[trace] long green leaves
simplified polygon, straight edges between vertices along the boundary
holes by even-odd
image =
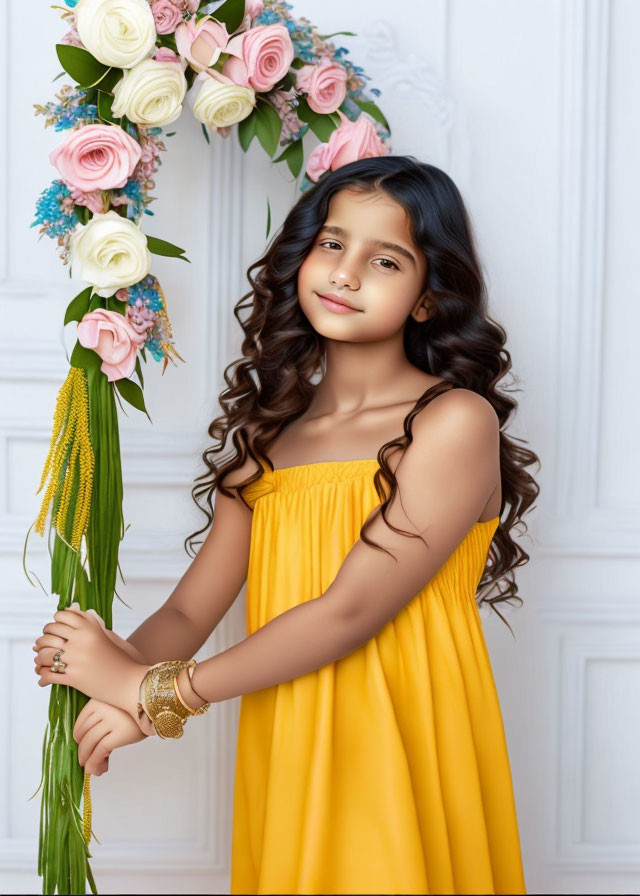
[[[74,356],[86,361],[90,437],[95,456],[94,478],[86,540],[89,568],[89,577],[81,562],[81,555],[55,532],[51,568],[51,590],[59,595],[58,610],[67,607],[76,599],[83,610],[94,608],[103,618],[107,627],[112,628],[112,605],[118,565],[118,547],[124,533],[122,510],[122,479],[117,411],[113,386],[95,363],[95,353],[74,352]],[[38,873],[42,876],[43,894],[85,894],[87,881],[92,893],[98,893],[88,860],[91,854],[84,838],[81,808],[85,770],[78,764],[77,745],[73,738],[73,728],[78,715],[89,699],[85,695],[63,684],[51,685],[48,722],[43,745],[43,766],[38,859]]]

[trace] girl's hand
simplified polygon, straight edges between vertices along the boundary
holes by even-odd
[[[90,697],[123,709],[136,719],[139,687],[150,665],[137,663],[108,637],[105,629],[93,611],[82,611],[77,605],[54,613],[54,622],[46,624],[43,629],[43,636],[35,643],[39,648],[35,658],[36,670],[40,675],[38,685],[61,684],[73,687]],[[61,660],[67,665],[63,673],[53,672],[51,668],[56,651],[61,651]]]
[[[101,616],[93,609],[90,609],[85,612],[94,616],[103,629],[108,638],[136,661],[141,664],[145,664],[145,659],[138,649],[132,644],[120,636],[113,630],[107,629]],[[42,638],[37,639],[32,649],[37,653],[41,646],[54,646],[53,643],[55,636],[48,636],[51,644],[44,644]],[[71,609],[79,608],[79,604],[75,603],[71,605]],[[58,638],[60,648],[64,646],[61,638]]]
[[[115,631],[107,629],[104,625],[102,618],[96,613],[96,617],[101,624],[107,637],[117,646],[130,656],[134,661],[141,664],[145,664],[145,659],[137,648],[132,644],[118,635]],[[87,613],[95,613],[95,610],[88,610]]]
[[[78,746],[78,761],[88,774],[99,776],[108,770],[109,755],[116,748],[141,741],[146,736],[127,712],[105,703],[91,699],[78,715],[73,731],[73,736]]]

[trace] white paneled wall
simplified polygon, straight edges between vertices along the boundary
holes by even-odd
[[[635,699],[640,683],[640,489],[637,471],[640,304],[637,229],[640,182],[637,171],[640,5],[633,0],[400,0],[393,4],[307,0],[294,8],[322,31],[354,30],[356,38],[338,38],[371,76],[393,130],[393,152],[413,154],[450,172],[468,204],[489,286],[491,314],[507,328],[521,407],[510,432],[528,440],[541,458],[541,496],[521,540],[532,561],[516,574],[525,607],[506,610],[515,638],[495,616],[482,611],[510,749],[528,892],[637,892],[640,885],[640,786],[636,767],[640,738]],[[55,398],[67,371],[74,326],[62,331],[63,310],[83,284],[70,280],[51,242],[29,227],[38,195],[56,175],[47,153],[64,138],[33,115],[33,104],[51,100],[60,83],[54,45],[65,30],[55,10],[7,2],[1,12],[4,67],[0,100],[0,588],[0,660],[5,671],[6,721],[0,732],[0,891],[40,892],[36,870],[39,803],[40,756],[49,692],[36,686],[30,646],[55,609],[48,592],[50,563],[44,539],[30,534],[26,564],[36,587],[29,584],[22,567],[24,541],[42,498],[35,495],[48,447]],[[272,168],[257,144],[245,158],[235,136],[206,143],[187,106],[164,155],[145,231],[184,246],[192,264],[154,256],[153,271],[164,285],[177,348],[185,361],[161,374],[151,359],[145,370],[145,397],[153,424],[132,408],[121,421],[127,533],[120,552],[123,573],[114,607],[114,627],[125,636],[164,601],[190,562],[181,545],[186,534],[202,524],[189,495],[223,385],[222,370],[239,352],[240,334],[231,308],[246,289],[245,269],[264,250],[268,194],[275,231],[297,195],[286,169]],[[109,773],[93,781],[95,832],[92,864],[100,892],[228,892],[232,798],[238,699],[218,705],[176,744],[152,740],[112,754]],[[244,637],[244,592],[201,653],[209,656]],[[29,34],[30,55],[25,65],[23,36]]]

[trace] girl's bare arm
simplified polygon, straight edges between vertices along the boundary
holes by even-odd
[[[352,652],[377,634],[434,576],[477,521],[499,481],[499,421],[491,404],[478,394],[458,388],[435,399],[414,418],[413,439],[395,471],[402,504],[397,495],[388,508],[387,518],[395,527],[421,534],[425,541],[393,532],[378,513],[367,534],[370,539],[390,551],[392,556],[358,539],[344,560],[333,582],[322,595],[295,606],[274,618],[238,644],[198,664],[193,674],[193,686],[200,697],[214,703],[303,676]]]
[[[238,595],[247,577],[252,517],[252,511],[244,505],[240,498],[230,498],[216,490],[213,524],[197,554],[165,603],[136,629],[127,640],[143,657],[147,665],[170,659],[191,658],[199,650],[222,619]],[[228,476],[224,484],[230,486],[247,477],[248,463]]]

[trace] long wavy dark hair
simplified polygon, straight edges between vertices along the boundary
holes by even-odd
[[[492,542],[490,560],[479,583],[476,601],[488,604],[511,629],[495,605],[515,598],[522,603],[512,570],[528,562],[529,556],[510,534],[518,522],[528,531],[522,518],[538,496],[539,486],[526,469],[540,458],[502,430],[518,405],[497,385],[511,367],[511,354],[505,349],[506,331],[487,314],[487,294],[467,212],[457,187],[445,172],[410,156],[390,155],[360,160],[325,173],[319,181],[302,194],[263,254],[246,272],[252,289],[239,300],[233,311],[243,331],[242,357],[224,368],[226,387],[219,399],[223,414],[211,422],[207,433],[217,442],[202,454],[207,470],[196,479],[191,496],[208,519],[204,526],[184,539],[187,552],[193,549],[194,538],[207,530],[214,517],[212,497],[216,488],[228,496],[245,501],[241,490],[261,477],[265,469],[262,458],[274,469],[266,450],[283,429],[306,411],[315,388],[314,377],[326,370],[325,338],[313,328],[300,307],[297,292],[298,272],[327,217],[331,197],[346,188],[387,194],[408,212],[413,243],[425,254],[432,313],[426,321],[418,322],[409,314],[404,329],[404,348],[409,361],[424,372],[445,380],[426,390],[404,421],[404,434],[380,447],[374,483],[381,502],[376,509],[396,532],[402,532],[387,521],[386,510],[397,491],[397,482],[386,458],[397,446],[405,449],[412,441],[412,421],[428,402],[450,388],[464,388],[479,393],[493,405],[500,422],[500,460],[502,484],[501,519]],[[258,464],[257,472],[232,488],[223,486],[224,476],[246,462],[248,455]],[[224,463],[215,462],[230,436],[236,452]],[[359,536],[367,543],[385,551],[365,535],[373,517],[363,525]],[[239,314],[247,308],[249,312],[244,321]]]

